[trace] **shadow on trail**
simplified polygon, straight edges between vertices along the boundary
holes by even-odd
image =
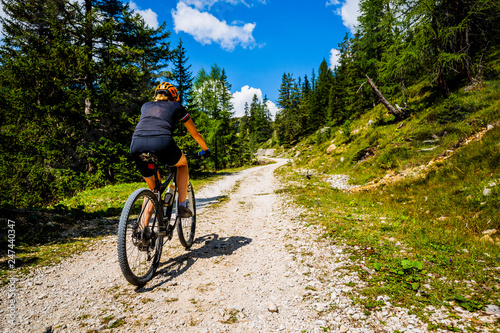
[[[218,257],[224,255],[230,255],[240,248],[251,243],[253,239],[239,236],[225,237],[221,238],[216,234],[211,234],[197,238],[193,246],[192,250],[174,258],[170,258],[165,262],[161,262],[155,276],[161,276],[161,280],[154,285],[137,289],[136,292],[149,292],[178,277],[188,270],[198,259],[206,259],[214,257]],[[194,248],[197,244],[204,244],[199,248]]]
[[[228,198],[228,196],[226,195],[219,195],[221,196],[216,196],[208,198],[199,198],[201,199],[196,198],[196,207],[197,211],[202,209],[206,207],[217,203]]]

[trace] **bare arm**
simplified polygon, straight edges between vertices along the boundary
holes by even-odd
[[[205,141],[201,134],[198,131],[192,119],[190,119],[184,123],[187,129],[190,134],[200,146],[204,151],[208,150],[208,146],[207,146]]]

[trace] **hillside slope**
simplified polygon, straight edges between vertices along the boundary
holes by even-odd
[[[500,286],[498,279],[500,246],[500,81],[489,81],[472,91],[461,90],[447,99],[439,100],[432,104],[427,101],[428,96],[414,87],[414,104],[426,105],[402,121],[395,121],[380,104],[369,112],[339,127],[322,128],[284,153],[292,160],[292,166],[279,171],[282,178],[290,183],[286,192],[294,196],[297,203],[308,209],[308,221],[326,226],[325,236],[351,245],[351,255],[365,262],[367,270],[357,268],[368,286],[359,300],[370,311],[379,307],[378,298],[387,294],[394,303],[415,308],[416,313],[425,321],[428,306],[447,307],[452,313],[458,308],[484,313],[489,305],[500,306]]]

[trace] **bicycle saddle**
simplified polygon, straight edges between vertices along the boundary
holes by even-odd
[[[154,154],[147,152],[145,153],[141,153],[139,156],[141,160],[145,162],[150,163],[158,164],[159,160],[158,159]]]

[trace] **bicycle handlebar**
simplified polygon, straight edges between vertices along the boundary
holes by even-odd
[[[185,158],[192,159],[200,158],[202,157],[198,154],[200,153],[185,153],[183,154],[187,157]]]
[[[195,152],[197,153],[183,153],[187,156],[198,156],[199,158],[199,153]]]

